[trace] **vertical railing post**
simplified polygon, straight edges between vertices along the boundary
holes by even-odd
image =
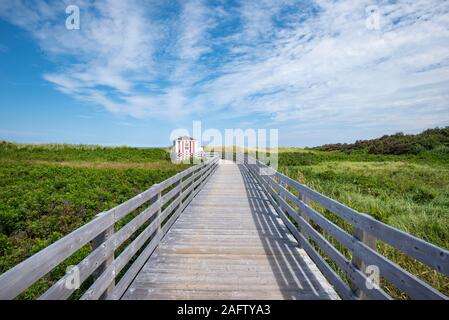
[[[310,201],[308,197],[302,193],[299,193],[298,198],[300,200],[306,205],[308,206],[310,203]],[[298,212],[301,217],[307,222],[310,223],[310,220],[306,214],[299,208],[298,207]],[[299,230],[303,235],[306,239],[308,242],[309,240],[309,236],[308,238],[306,231],[305,233],[305,228],[303,228],[299,227]]]
[[[199,192],[205,182],[206,176],[208,173],[208,171],[212,165],[212,163],[214,160],[214,158],[210,158],[208,163],[204,164],[204,166],[198,170],[200,172],[198,177],[192,181],[192,184],[196,182],[198,182],[196,189],[193,189],[192,192]]]
[[[160,217],[162,211],[162,207],[160,203],[161,195],[162,197],[162,192],[161,188],[159,184],[155,184],[156,187],[157,185],[158,191],[157,189],[157,194],[152,197],[149,201],[149,204],[150,206],[156,203],[158,203],[158,210],[157,208],[156,213],[154,216],[151,221],[153,222],[154,221]],[[161,229],[161,227],[162,221],[159,221],[157,231],[154,233],[153,238]]]
[[[177,192],[176,198],[179,198],[179,205],[176,207],[179,208],[182,206],[182,196],[183,192],[182,187],[178,193]],[[183,181],[183,177],[181,177],[178,182],[177,185],[177,186],[181,185]]]
[[[197,189],[199,185],[195,187],[195,184],[198,180],[200,176],[199,171],[200,170],[196,170],[191,172],[192,176],[190,177],[192,178],[191,185],[192,186],[191,193],[189,194],[194,194],[195,190]]]
[[[202,186],[203,180],[205,172],[207,172],[207,169],[210,164],[208,163],[203,166],[203,167],[199,169],[201,173],[200,172],[199,178],[198,178],[200,182],[198,186],[200,189]]]
[[[162,190],[160,188],[158,192],[158,193],[155,197],[155,201],[157,201],[159,203],[157,213],[155,217],[157,219],[159,219],[161,215],[162,211],[162,205],[160,203],[161,198],[162,194]],[[159,221],[158,224],[158,228],[157,232],[158,234],[161,230],[162,225],[162,221]]]
[[[372,249],[376,250],[377,239],[373,236],[363,230],[359,228],[354,227],[353,232],[354,236],[359,240]],[[358,269],[366,275],[367,275],[367,267],[368,267],[361,257],[357,255],[357,253],[353,251],[352,260],[352,264]],[[364,300],[368,299],[367,295],[358,287],[351,283],[351,287],[359,299]]]
[[[279,179],[279,185],[286,189],[289,190],[287,189],[288,185],[287,183],[283,182]],[[281,195],[281,188],[279,188],[279,197],[285,201],[286,203],[287,201],[287,197]],[[284,212],[288,217],[289,215],[289,214],[286,208],[284,211]]]
[[[91,243],[92,247],[92,250],[94,250],[100,246],[111,237],[114,233],[114,224],[108,228],[93,239]],[[111,251],[106,258],[103,263],[99,265],[97,269],[92,273],[94,280],[98,279],[101,275],[114,261],[114,250]],[[109,286],[105,291],[100,298],[100,300],[106,299],[110,296],[112,296],[115,286],[115,278]],[[100,213],[100,215],[104,213]]]
[[[283,182],[279,179],[279,182],[278,183],[281,187],[286,188],[287,188],[287,184]],[[279,188],[279,192],[278,193],[279,197],[285,200],[287,199],[285,197],[281,195],[281,188]]]

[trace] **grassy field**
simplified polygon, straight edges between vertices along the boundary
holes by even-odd
[[[170,162],[168,151],[161,149],[142,149],[122,147],[108,148],[93,146],[47,145],[19,145],[2,142],[0,146],[0,274],[48,245],[89,221],[98,213],[116,206],[150,187],[187,168],[187,165],[175,165]],[[24,293],[20,298],[35,298],[46,288],[63,274],[65,267],[78,261],[90,251],[90,247],[86,247],[76,255],[67,261]]]
[[[438,154],[430,152],[413,155],[392,156],[388,155],[374,155],[361,152],[349,154],[337,151],[331,152],[299,149],[293,152],[291,148],[287,151],[281,148],[279,156],[279,169],[291,177],[308,185],[313,188],[358,210],[369,214],[377,219],[415,235],[435,244],[449,249],[449,183],[449,153],[443,154]]]

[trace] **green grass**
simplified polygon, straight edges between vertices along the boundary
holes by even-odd
[[[112,148],[89,146],[52,145],[19,145],[7,143],[0,143],[0,273],[4,272],[25,259],[89,221],[98,213],[110,209],[154,185],[187,168],[187,165],[175,165],[170,162],[168,152],[162,149]],[[64,274],[66,266],[79,262],[91,249],[89,244],[23,294],[20,298],[35,298],[57,279]]]
[[[385,223],[449,250],[449,179],[449,166],[445,165],[449,160],[449,156],[438,158],[433,154],[426,152],[414,155],[403,155],[399,156],[367,154],[363,152],[353,153],[300,150],[294,151],[281,149],[279,155],[279,170],[289,176],[336,200],[357,210],[368,214]],[[446,294],[449,295],[449,279],[434,271],[385,244],[379,242],[378,250],[384,255]],[[350,226],[315,204],[316,209],[348,231],[352,231]],[[408,298],[385,281],[384,289],[396,298]]]
[[[58,162],[65,161],[114,162],[145,163],[159,161],[170,161],[170,156],[166,149],[158,148],[132,148],[124,146],[122,147],[105,147],[93,145],[78,145],[56,144],[37,145],[17,144],[2,141],[0,144],[0,159],[15,160],[35,160],[54,161]]]

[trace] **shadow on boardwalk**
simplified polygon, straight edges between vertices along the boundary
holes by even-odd
[[[263,191],[258,182],[244,165],[238,165],[243,178],[251,210],[251,213],[259,231],[259,235],[274,275],[279,285],[280,291],[285,299],[336,299],[337,296],[315,265],[304,251],[298,247],[297,241],[295,240],[271,205],[266,193]]]

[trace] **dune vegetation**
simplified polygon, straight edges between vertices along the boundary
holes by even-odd
[[[111,147],[63,145],[23,145],[1,142],[0,147],[0,273],[4,272],[25,259],[89,221],[98,213],[110,209],[173,175],[187,168],[187,165],[175,165],[171,163],[168,152],[163,149],[154,148],[144,149],[124,147]],[[63,274],[66,266],[74,263],[91,251],[88,246],[71,258],[24,293],[18,298],[36,298],[46,288]]]

